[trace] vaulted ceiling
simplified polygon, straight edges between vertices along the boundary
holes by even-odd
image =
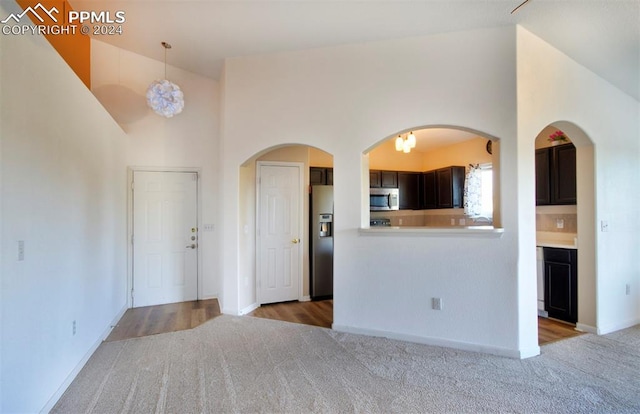
[[[182,0],[70,0],[76,10],[113,11],[124,10],[127,18],[122,36],[99,36],[101,40],[130,51],[162,61],[165,53],[159,42],[166,41],[173,45],[168,60],[170,64],[218,80],[225,58],[313,48],[345,44],[519,24],[553,45],[578,62],[636,99],[640,101],[640,0],[531,0],[514,14],[509,14],[522,0],[393,0],[371,1],[337,0],[258,1]]]

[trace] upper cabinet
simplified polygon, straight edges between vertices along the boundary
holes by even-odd
[[[465,167],[459,166],[453,166],[426,172],[390,171],[370,170],[370,188],[399,188],[399,210],[407,210],[457,208],[463,207],[463,197],[465,174]]]
[[[310,185],[333,185],[333,168],[314,167],[310,167],[309,175],[310,181]]]
[[[459,208],[463,206],[463,197],[465,173],[465,167],[459,166],[453,166],[430,171],[423,174],[423,208],[427,209],[442,208]]]
[[[565,205],[576,204],[576,149],[572,143],[553,147],[538,149],[535,154],[536,182],[536,205]]]
[[[398,173],[395,171],[390,171],[370,170],[370,188],[378,188],[380,187],[385,188],[398,188]]]
[[[399,209],[406,209],[417,210],[421,209],[420,188],[421,174],[416,172],[398,172],[397,177],[399,193]]]
[[[434,209],[438,208],[437,185],[437,179],[436,170],[423,173],[423,181],[422,204],[423,209]]]

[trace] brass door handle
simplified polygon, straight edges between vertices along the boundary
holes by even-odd
[[[298,244],[300,241],[300,239],[293,239],[292,242],[294,244]]]

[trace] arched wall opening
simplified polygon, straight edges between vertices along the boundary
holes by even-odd
[[[369,167],[363,169],[363,184],[365,188],[385,187],[384,183],[378,183],[380,171],[397,173],[401,201],[398,211],[373,210],[365,194],[363,202],[364,207],[363,227],[388,219],[391,226],[431,227],[452,227],[500,225],[500,139],[472,128],[449,125],[432,125],[408,128],[397,132],[380,140],[363,152],[363,164]],[[470,172],[470,168],[479,167],[487,173],[483,177],[490,177],[489,195],[490,203],[485,198],[485,209],[481,213],[464,211],[464,196],[460,200],[460,205],[451,206],[439,205],[434,192],[432,202],[426,193],[430,192],[428,173],[453,166],[464,167],[463,177]],[[411,134],[415,136],[415,144],[409,151],[403,150],[400,142],[409,140]],[[411,197],[405,196],[407,191],[411,191]],[[414,194],[416,182],[418,194]]]
[[[257,194],[258,186],[257,182],[259,162],[288,163],[297,163],[303,166],[304,174],[303,183],[306,190],[309,186],[310,179],[309,172],[310,167],[333,168],[333,156],[327,152],[315,147],[299,144],[284,144],[263,149],[242,163],[239,168],[239,192],[238,196],[239,206],[238,237],[239,260],[238,265],[238,295],[240,314],[247,314],[259,306],[257,294],[257,236],[258,228],[257,213],[258,205]],[[302,262],[302,273],[300,277],[301,287],[301,294],[298,300],[309,300],[309,201],[308,192],[304,191],[301,195],[303,222],[301,229],[300,255]]]
[[[597,304],[596,237],[595,147],[592,141],[584,131],[574,123],[566,121],[556,121],[543,128],[535,139],[535,149],[552,146],[548,138],[557,131],[563,132],[576,149],[576,203],[567,205],[536,205],[536,226],[537,244],[540,245],[543,239],[557,240],[561,243],[573,244],[577,249],[578,264],[577,269],[577,321],[576,326],[579,330],[597,333]]]

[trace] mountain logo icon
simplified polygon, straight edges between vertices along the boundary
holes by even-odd
[[[22,13],[16,14],[12,13],[6,18],[0,22],[1,23],[5,24],[11,20],[13,20],[17,23],[28,13],[30,13],[43,24],[45,21],[38,12],[39,10],[48,16],[53,22],[57,23],[58,21],[54,14],[58,14],[59,12],[57,8],[53,7],[49,10],[40,3],[39,3],[32,8],[31,6],[27,7]]]

